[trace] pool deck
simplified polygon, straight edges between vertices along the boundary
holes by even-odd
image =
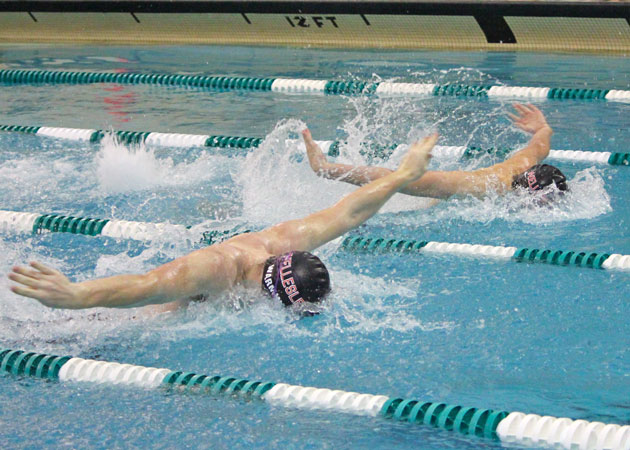
[[[617,53],[630,54],[630,1],[593,2],[589,1],[472,1],[320,0],[315,2],[278,0],[231,1],[187,0],[164,1],[154,0],[116,1],[40,0],[28,1],[0,0],[0,41],[6,43],[73,43],[96,44],[191,44],[296,46],[351,48],[479,50]]]

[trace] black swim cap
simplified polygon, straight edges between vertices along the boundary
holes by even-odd
[[[545,164],[536,165],[515,177],[512,183],[512,189],[521,188],[527,189],[530,192],[540,191],[553,184],[561,193],[568,190],[568,188],[565,175],[557,168],[553,166]],[[542,195],[544,196],[540,199],[544,204],[553,201],[553,193]]]
[[[279,297],[285,306],[291,306],[297,303],[308,302],[314,303],[319,302],[330,292],[330,283],[329,274],[325,266],[318,257],[308,252],[293,251],[280,256],[269,258],[264,264],[262,282],[263,288],[272,297]]]
[[[514,178],[512,185],[513,189],[521,188],[534,195],[534,204],[538,206],[550,206],[556,199],[558,195],[563,195],[568,189],[565,175],[557,168],[553,166],[545,164],[540,164],[532,167]],[[550,186],[555,188],[544,189]]]
[[[512,184],[512,188],[521,187],[533,191],[541,190],[550,185],[555,184],[559,191],[566,191],[568,188],[565,175],[560,170],[554,166],[543,164],[532,166],[530,169],[515,177]]]

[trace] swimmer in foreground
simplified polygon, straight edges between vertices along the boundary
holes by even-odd
[[[517,114],[509,114],[515,126],[533,135],[528,145],[503,162],[489,167],[472,171],[427,171],[422,177],[403,188],[400,192],[409,195],[442,199],[457,195],[472,195],[480,198],[490,191],[501,193],[519,189],[534,195],[537,204],[549,204],[554,196],[567,190],[566,178],[559,169],[553,166],[540,163],[548,156],[550,149],[550,141],[553,131],[540,110],[532,105],[514,104]],[[338,180],[357,185],[362,185],[390,174],[391,169],[369,166],[354,166],[343,164],[330,163],[309,134],[305,139],[308,158],[312,169],[318,175],[326,178]]]
[[[74,283],[60,272],[37,262],[31,262],[29,267],[15,266],[8,276],[16,284],[10,288],[14,293],[35,299],[52,308],[82,309],[96,307],[109,307],[116,308],[171,304],[173,308],[196,296],[213,296],[239,285],[262,290],[287,306],[295,306],[298,313],[304,312],[309,316],[307,307],[322,300],[330,290],[329,274],[323,263],[314,255],[308,252],[332,240],[363,223],[375,214],[389,198],[415,181],[425,173],[437,135],[432,135],[412,145],[396,170],[360,188],[343,198],[333,206],[300,219],[284,222],[259,232],[243,234],[183,256],[143,274],[133,275],[120,275]],[[305,142],[312,141],[309,130],[303,130]]]

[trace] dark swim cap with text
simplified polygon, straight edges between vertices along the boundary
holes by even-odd
[[[557,168],[553,166],[545,164],[540,164],[532,167],[523,173],[516,176],[515,177],[512,183],[512,188],[516,188],[519,187],[524,188],[531,192],[541,190],[548,186],[555,184],[555,185],[559,191],[567,191],[568,189],[565,175]]]
[[[294,251],[277,257],[269,258],[265,263],[263,270],[262,282],[263,288],[271,297],[278,297],[285,306],[291,306],[297,303],[308,302],[314,303],[319,302],[330,292],[330,281],[328,272],[322,261],[316,256],[308,252]]]

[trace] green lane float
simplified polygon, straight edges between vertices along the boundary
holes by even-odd
[[[421,241],[401,239],[391,239],[376,237],[353,236],[349,235],[342,240],[341,248],[346,251],[370,253],[385,252],[407,253],[411,252],[436,253],[502,259],[509,259],[519,262],[540,262],[555,265],[566,265],[578,267],[600,269],[619,269],[626,270],[630,269],[630,255],[588,252],[495,246],[428,241]]]
[[[109,221],[108,219],[95,219],[60,215],[56,214],[47,214],[37,217],[33,226],[33,233],[40,233],[44,230],[55,232],[78,234],[93,236],[100,234],[105,226]]]
[[[250,150],[259,147],[265,139],[261,137],[249,137],[222,135],[201,135],[153,132],[104,130],[33,126],[0,125],[0,131],[9,132],[19,132],[76,141],[83,141],[95,143],[101,142],[107,135],[112,136],[120,142],[127,145],[138,144],[145,144],[150,146],[175,147],[208,147],[241,150]],[[630,153],[618,153],[576,150],[550,150],[549,159],[616,165],[630,165]],[[466,160],[487,155],[504,158],[513,150],[505,147],[485,148],[474,146],[435,146],[432,153],[434,157]],[[362,152],[368,157],[387,159],[401,144],[392,144],[384,146],[372,145]],[[323,151],[332,157],[339,156],[340,141],[316,141]],[[289,141],[297,145],[301,145],[300,141]]]
[[[211,230],[203,232],[195,232],[192,227],[174,224],[125,221],[110,219],[101,219],[55,214],[40,214],[0,210],[0,232],[23,234],[36,234],[45,232],[78,234],[90,236],[104,236],[121,239],[131,239],[145,241],[184,240],[191,245],[198,243],[209,245],[252,230],[243,225],[225,230]],[[344,251],[362,253],[438,253],[462,256],[512,260],[518,262],[537,262],[555,265],[566,265],[584,268],[630,270],[630,255],[575,251],[570,251],[482,245],[476,244],[440,242],[433,241],[361,236],[349,234],[341,240],[340,249]]]
[[[368,95],[444,96],[478,98],[516,98],[594,101],[599,100],[629,102],[630,98],[630,90],[573,88],[506,86],[498,85],[470,85],[458,83],[440,85],[433,83],[416,83],[370,82],[351,80],[326,80],[275,78],[216,76],[208,75],[156,74],[146,74],[126,72],[120,73],[69,71],[54,71],[5,69],[0,71],[0,83],[11,85],[20,84],[80,84],[103,83],[138,84],[187,87],[225,91],[234,90],[262,92],[317,93],[333,95]]]
[[[626,449],[630,446],[630,426],[561,418],[462,406],[440,402],[431,402],[393,397],[270,382],[254,381],[237,377],[216,375],[211,376],[189,372],[86,359],[52,355],[0,348],[0,370],[15,376],[28,376],[50,380],[132,386],[147,389],[162,388],[195,392],[199,394],[237,396],[260,400],[280,407],[328,411],[403,421],[411,424],[434,427],[444,430],[512,444],[531,445],[553,448]]]

